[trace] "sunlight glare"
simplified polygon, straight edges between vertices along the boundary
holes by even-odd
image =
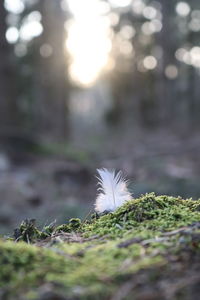
[[[67,49],[71,57],[71,64],[69,68],[70,77],[74,81],[84,86],[91,86],[95,82],[102,70],[105,69],[109,59],[109,54],[112,47],[110,36],[110,25],[109,18],[105,15],[99,0],[85,0],[84,3],[78,0],[68,0],[69,7],[73,15],[73,19],[69,22],[67,24],[68,37],[66,43]]]
[[[110,4],[115,7],[125,7],[129,6],[132,2],[132,0],[109,0]]]

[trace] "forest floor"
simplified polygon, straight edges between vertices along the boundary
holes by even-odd
[[[26,220],[16,229],[14,238],[0,239],[0,299],[7,300],[76,300],[80,299],[95,300],[120,300],[124,299],[145,300],[189,300],[198,299],[200,291],[200,200],[185,200],[179,197],[157,196],[152,193],[128,202],[114,212],[100,216],[94,215],[89,219],[83,222],[75,218],[60,226],[53,224],[46,226],[39,231],[33,220]]]
[[[84,218],[93,208],[94,200],[96,196],[96,182],[95,178],[96,168],[106,167],[123,170],[130,182],[130,189],[135,197],[153,191],[159,194],[165,194],[177,196],[199,198],[200,192],[200,162],[199,158],[200,136],[198,132],[188,135],[184,133],[176,134],[166,130],[141,131],[137,130],[131,135],[125,131],[112,133],[106,138],[89,141],[76,145],[43,145],[37,153],[27,153],[17,148],[16,144],[12,145],[14,150],[10,158],[4,153],[0,153],[0,224],[1,228],[0,234],[9,234],[25,218],[36,218],[40,226],[44,226],[56,220],[58,224],[64,223],[68,219],[74,216]],[[14,152],[14,160],[12,156]]]

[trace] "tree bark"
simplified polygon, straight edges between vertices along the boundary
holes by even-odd
[[[39,125],[43,135],[44,135],[51,140],[58,141],[65,141],[68,135],[68,122],[67,118],[68,112],[68,88],[67,71],[66,56],[64,50],[65,34],[64,27],[65,17],[61,9],[59,1],[45,0],[41,0],[39,3],[39,8],[41,12],[42,16],[43,33],[40,40],[41,46],[45,44],[50,46],[52,50],[52,54],[47,57],[40,56],[38,61],[39,63],[37,67],[38,69],[36,81],[37,83],[36,87],[38,90],[38,96],[36,101],[38,101],[38,108],[37,112],[39,120]]]
[[[8,131],[16,130],[16,126],[18,125],[19,119],[17,103],[17,93],[16,84],[15,67],[14,62],[15,64],[15,58],[12,52],[12,47],[8,43],[5,37],[6,32],[7,28],[6,23],[6,16],[7,14],[4,5],[4,1],[0,1],[0,132],[5,134],[7,130]]]

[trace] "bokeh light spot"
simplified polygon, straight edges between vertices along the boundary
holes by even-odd
[[[120,53],[121,53],[126,56],[130,56],[133,52],[133,48],[132,44],[128,41],[123,41],[120,45]]]
[[[19,43],[20,44],[16,44],[14,48],[15,55],[18,57],[22,57],[26,55],[27,53],[27,48],[25,44]]]
[[[154,7],[148,6],[146,6],[143,11],[143,16],[146,18],[151,20],[155,18],[156,17],[157,11]]]
[[[28,22],[24,22],[20,29],[20,38],[25,41],[29,41],[35,37],[40,36],[43,31],[43,27],[41,23],[33,20],[33,21]]]
[[[180,61],[183,61],[184,59],[185,54],[186,56],[187,50],[183,48],[180,48],[176,50],[175,55],[176,59]]]
[[[200,31],[200,18],[191,18],[193,19],[189,22],[188,26],[191,31],[196,32]]]
[[[10,12],[16,14],[21,14],[24,10],[25,7],[23,1],[21,0],[5,0],[4,4],[6,9]],[[4,0],[0,0],[2,1]]]
[[[129,25],[124,25],[120,30],[120,34],[123,38],[128,39],[130,39],[134,37],[136,32],[135,28]]]
[[[167,78],[172,80],[176,78],[177,78],[178,74],[178,70],[176,66],[174,65],[170,65],[166,66],[165,70],[165,74]]]
[[[52,45],[47,44],[43,44],[40,48],[40,55],[45,58],[47,58],[51,56],[53,52],[53,50],[51,46]]]
[[[176,6],[176,10],[177,14],[183,17],[187,16],[187,14],[188,16],[191,10],[190,5],[186,2],[178,2]]]
[[[148,70],[152,70],[156,68],[157,64],[157,61],[155,57],[153,56],[146,56],[143,61],[143,63],[144,67]]]
[[[12,44],[12,43],[16,43],[19,37],[19,32],[17,28],[15,27],[11,27],[7,29],[6,34],[6,38],[8,42]]]
[[[143,1],[141,0],[136,0],[134,1],[133,2],[132,7],[133,13],[137,15],[141,15],[142,14],[145,7],[145,5]]]

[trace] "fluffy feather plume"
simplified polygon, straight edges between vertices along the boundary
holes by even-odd
[[[99,186],[100,186],[98,189],[100,192],[96,199],[95,208],[96,212],[101,213],[106,212],[104,211],[110,212],[114,211],[124,203],[132,198],[127,188],[127,182],[123,176],[122,178],[122,172],[120,171],[116,173],[114,169],[110,171],[105,168],[101,169],[97,169],[99,176],[97,176]]]

